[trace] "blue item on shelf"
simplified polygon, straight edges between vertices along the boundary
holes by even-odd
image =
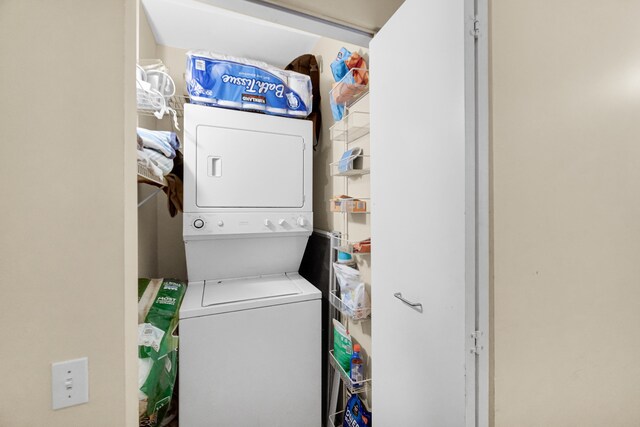
[[[359,344],[355,344],[353,347],[353,351],[351,356],[350,369],[350,377],[355,387],[362,387],[362,381],[364,378],[364,366],[363,361],[360,355],[361,348]]]
[[[346,150],[343,154],[339,162],[338,166],[338,170],[340,173],[344,173],[350,170],[354,170],[354,162],[356,158],[362,154],[362,149],[358,147],[353,147],[353,148]]]
[[[352,261],[352,255],[348,253],[340,251],[338,253],[338,260],[336,260],[340,263],[348,263]]]
[[[331,64],[331,70],[335,81],[338,82],[347,74],[349,70],[345,62],[351,55],[350,51],[343,47],[342,47],[338,53],[336,58]]]
[[[357,394],[353,394],[348,400],[344,415],[343,427],[372,427],[372,413],[365,408],[363,403]]]
[[[342,104],[337,104],[332,102],[331,104],[332,114],[335,121],[339,121],[343,118],[344,114],[344,105]]]

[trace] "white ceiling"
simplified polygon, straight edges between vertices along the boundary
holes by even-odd
[[[293,58],[311,51],[319,40],[320,36],[221,8],[197,0],[141,0],[157,44],[184,49],[202,49],[224,54],[261,60],[284,68]]]
[[[157,44],[184,49],[202,49],[230,55],[257,59],[282,67],[298,56],[312,51],[322,36],[367,48],[371,38],[405,0],[168,0],[141,0]]]
[[[334,22],[341,23],[347,26],[358,28],[371,33],[377,32],[387,21],[405,0],[250,0],[259,3],[268,3],[280,6]]]

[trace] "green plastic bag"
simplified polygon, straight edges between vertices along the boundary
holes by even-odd
[[[350,363],[352,351],[352,343],[351,338],[344,325],[337,320],[333,318],[334,332],[334,356],[340,365],[344,370],[348,375],[350,371]]]
[[[186,290],[186,284],[180,281],[165,279],[139,279],[138,286],[138,346],[139,368],[139,425],[153,427],[159,426],[164,418],[170,404],[176,379],[178,363],[178,337],[174,335],[179,319],[179,309]]]

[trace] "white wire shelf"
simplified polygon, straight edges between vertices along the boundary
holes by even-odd
[[[340,197],[336,197],[329,200],[329,211],[337,213],[364,214],[370,214],[370,198]]]
[[[330,137],[333,142],[344,142],[348,144],[357,140],[369,134],[370,130],[370,120],[368,112],[353,111],[334,124],[330,129]]]
[[[145,165],[138,163],[137,165],[138,169],[137,172],[138,178],[138,182],[145,183],[149,183],[156,184],[161,186],[165,186],[168,184],[164,178],[161,179],[155,175],[149,167]]]
[[[365,175],[370,173],[370,156],[359,154],[343,158],[330,164],[331,176],[358,176]]]
[[[146,116],[153,116],[157,117],[157,112],[162,106],[159,98],[144,92],[138,91],[138,106],[137,110],[138,114]],[[184,117],[184,104],[189,102],[189,97],[187,96],[174,95],[164,100],[167,106],[175,111],[177,117]]]
[[[336,291],[331,291],[329,295],[329,303],[344,315],[350,318],[351,320],[356,321],[366,320],[371,318],[371,309],[370,307],[354,309],[347,304],[337,295]]]
[[[343,410],[330,415],[328,420],[331,426],[334,427],[343,427],[344,417],[344,413],[345,411]]]
[[[344,252],[353,255],[370,255],[371,251],[371,242],[367,240],[359,241],[351,241],[344,239],[340,238],[336,238],[336,244],[333,248],[340,252]]]
[[[333,105],[339,105],[350,106],[368,91],[368,84],[369,74],[368,70],[360,68],[353,68],[330,90],[330,103]]]
[[[366,378],[362,380],[357,383],[353,382],[349,376],[342,367],[336,359],[334,355],[334,351],[330,349],[329,353],[330,357],[329,358],[330,363],[335,370],[339,373],[342,380],[345,386],[349,392],[353,394],[362,393],[370,389],[371,385],[371,378]]]

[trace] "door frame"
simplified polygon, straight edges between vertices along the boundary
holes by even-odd
[[[490,385],[489,381],[490,341],[490,158],[489,131],[489,51],[488,0],[465,0],[465,71],[466,157],[466,233],[466,270],[465,274],[466,286],[466,347],[466,427],[488,427],[490,423]]]

